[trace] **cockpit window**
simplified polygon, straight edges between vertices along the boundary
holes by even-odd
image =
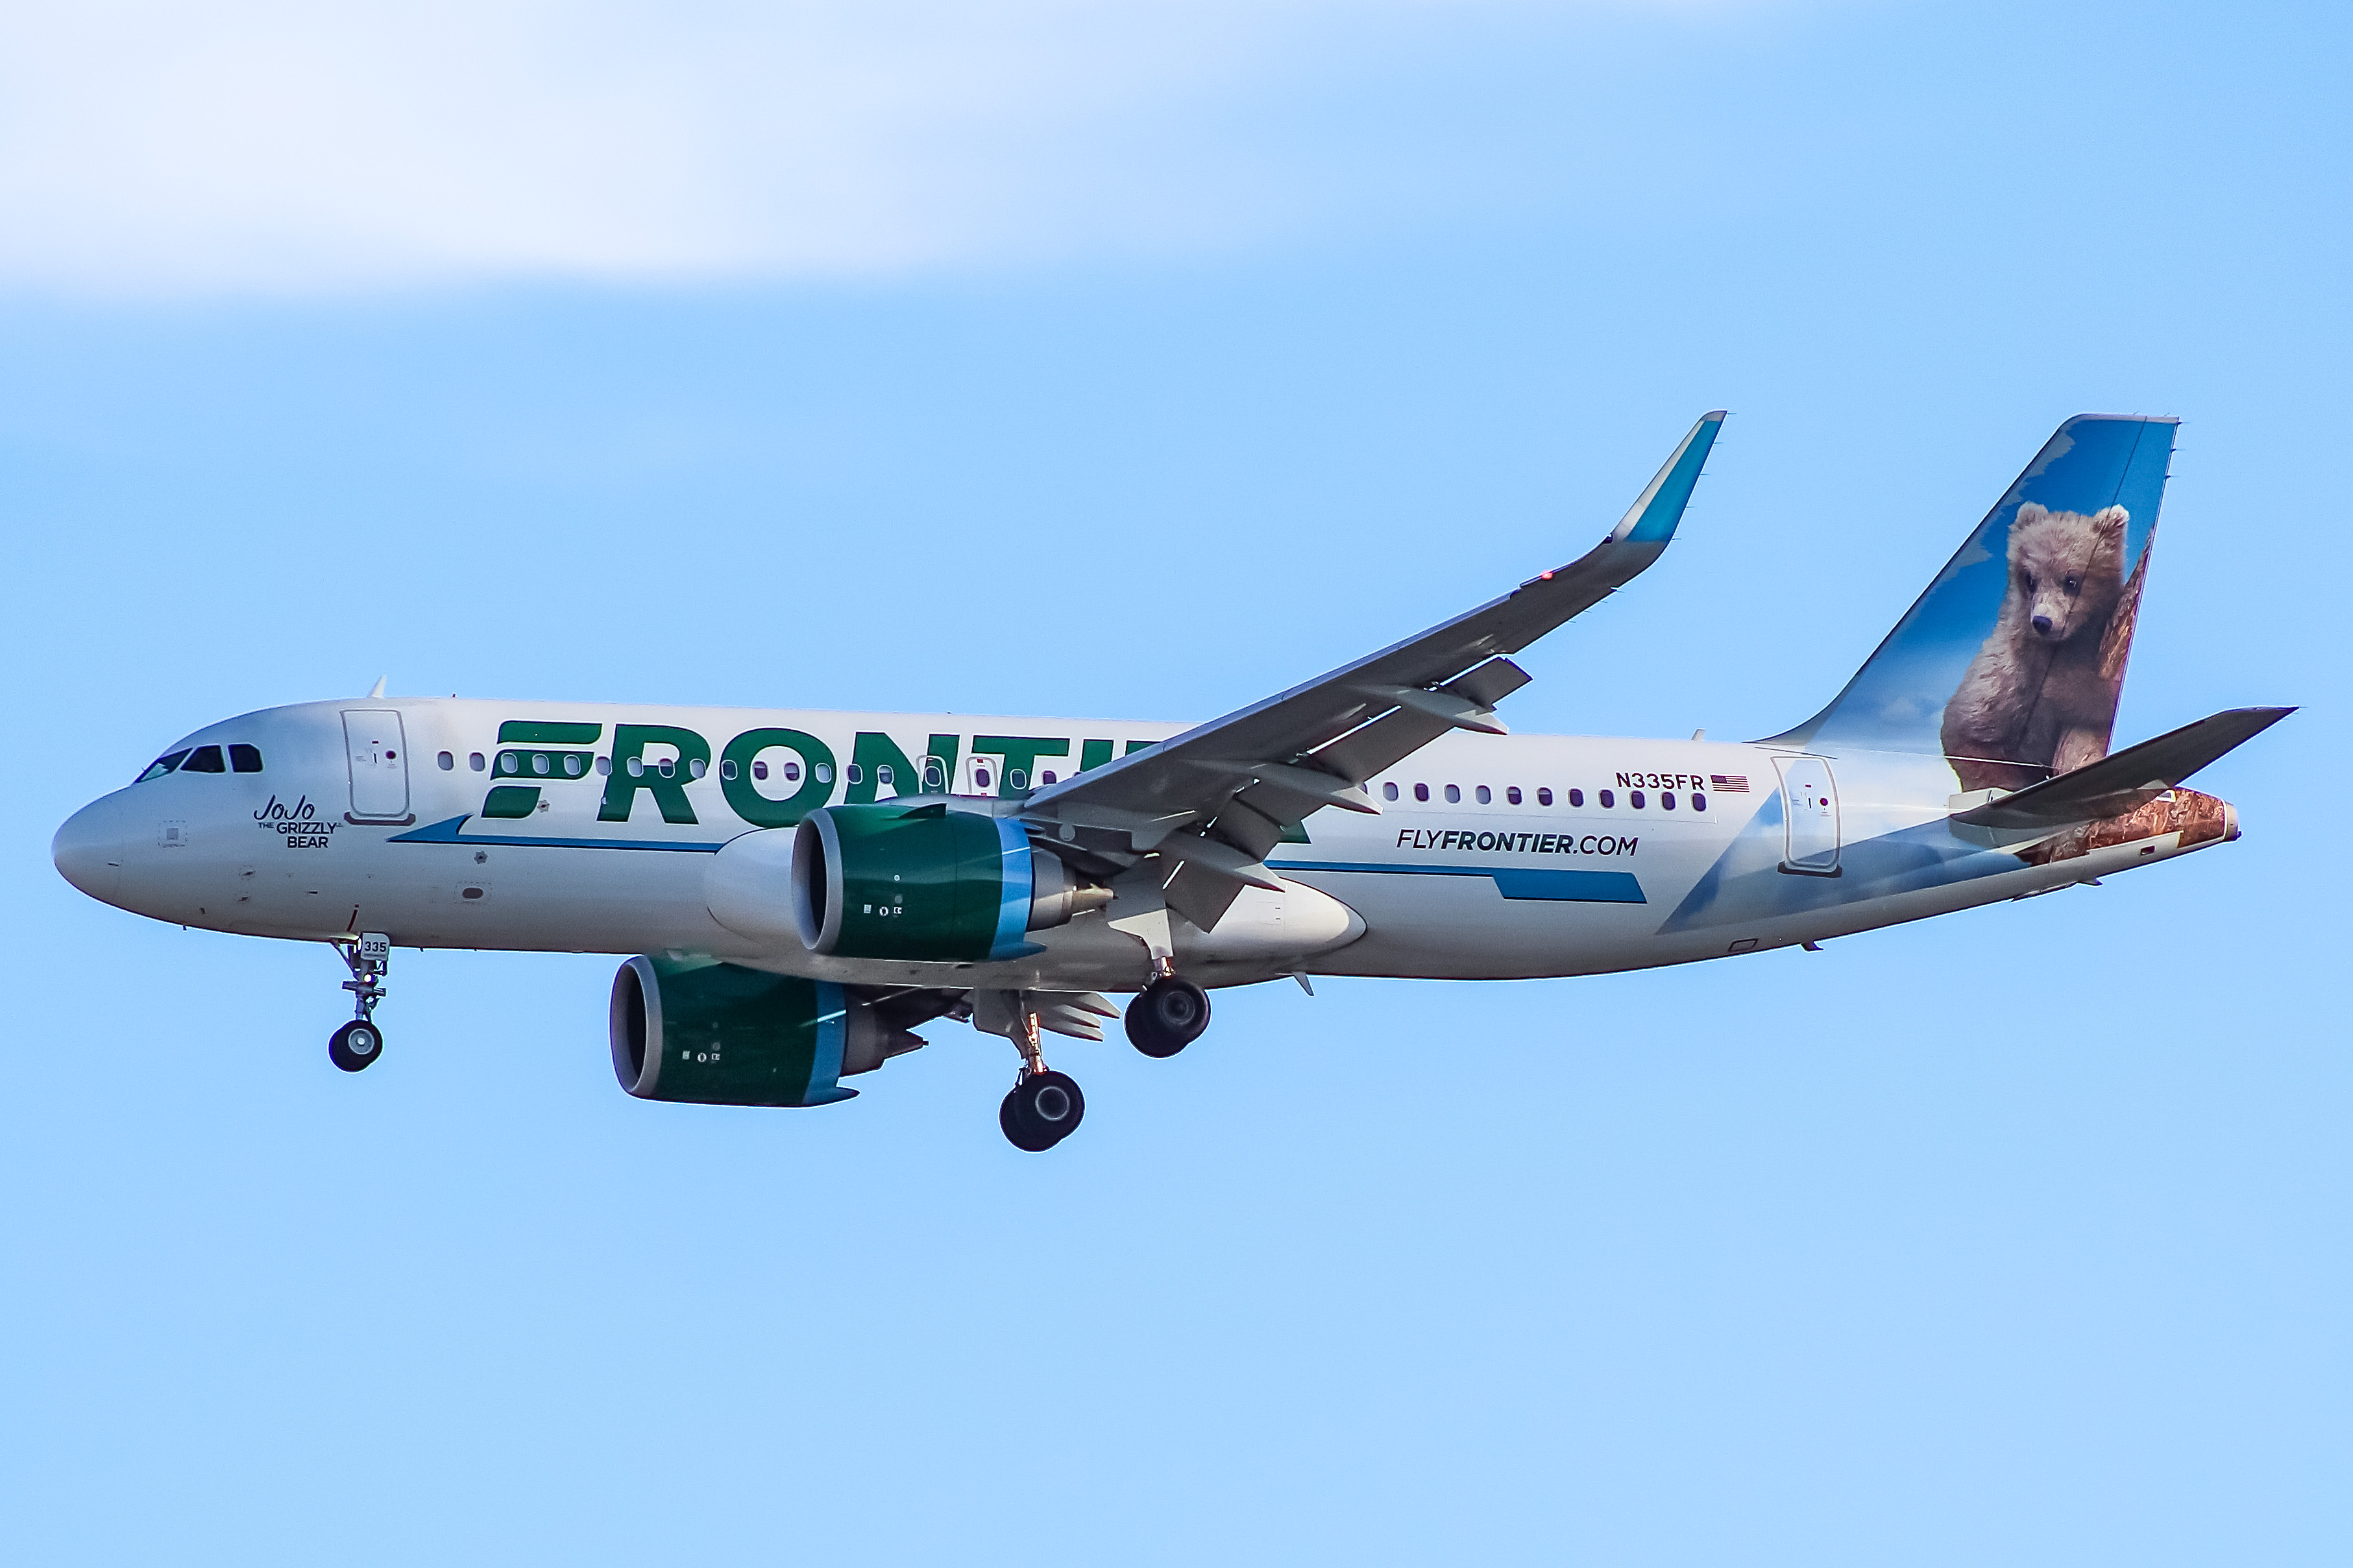
[[[133,782],[142,783],[163,776],[175,771],[189,755],[189,751],[185,749],[159,758],[152,763]]]
[[[221,749],[217,744],[195,748],[182,765],[182,772],[219,773],[227,771]]]
[[[263,772],[263,762],[259,749],[256,746],[245,743],[232,743],[227,748],[233,771],[241,774]]]

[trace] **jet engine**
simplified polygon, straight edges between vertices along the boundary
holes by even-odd
[[[839,984],[771,973],[708,959],[678,961],[640,956],[629,959],[616,975],[610,1006],[610,1042],[614,1069],[623,1089],[638,1098],[668,1101],[754,1106],[811,1106],[854,1097],[838,1079],[879,1068],[889,1058],[919,1048],[924,1042]]]
[[[796,828],[791,869],[793,907],[799,935],[809,951],[823,955],[923,962],[1002,961],[1041,951],[1026,934],[1064,924],[1075,914],[1110,902],[1110,889],[1081,884],[1060,857],[1034,847],[1019,822],[937,803],[911,808],[894,805],[830,806],[812,812]]]

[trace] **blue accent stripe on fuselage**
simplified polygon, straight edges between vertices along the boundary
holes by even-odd
[[[1283,872],[1314,871],[1388,875],[1476,877],[1492,879],[1502,897],[1515,900],[1575,901],[1644,904],[1648,901],[1635,875],[1626,872],[1412,865],[1388,863],[1321,863],[1268,860],[1268,868]]]
[[[713,853],[723,847],[724,841],[654,841],[576,837],[530,837],[496,834],[465,836],[461,828],[472,817],[470,813],[392,837],[385,842],[453,844],[511,847],[533,847]]]

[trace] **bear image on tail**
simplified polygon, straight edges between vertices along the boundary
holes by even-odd
[[[1940,737],[1963,789],[2020,789],[2105,755],[2130,641],[2147,551],[2127,581],[2123,568],[2128,512],[2116,505],[2090,514],[2054,511],[2031,502],[2020,505],[2008,534],[2008,585],[1997,623],[1945,709]]]

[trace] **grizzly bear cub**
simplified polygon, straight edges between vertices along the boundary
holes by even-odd
[[[2092,514],[2051,510],[2031,502],[2020,506],[2008,535],[2008,589],[1997,623],[1945,710],[1941,741],[1965,790],[2022,787],[2105,755],[2122,680],[2124,646],[2107,634],[2125,595],[2124,560],[2127,511],[2114,505]]]

